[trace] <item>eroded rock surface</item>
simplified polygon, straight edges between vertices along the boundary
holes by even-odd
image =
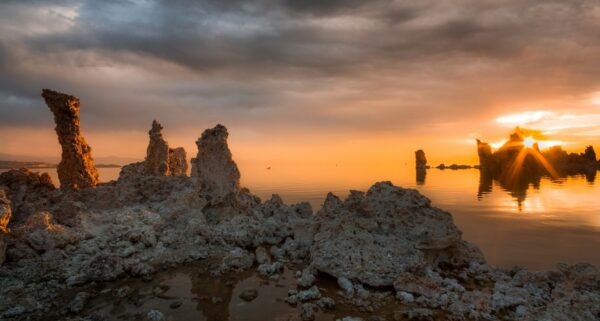
[[[91,154],[91,148],[85,141],[80,129],[80,103],[79,98],[47,89],[43,89],[42,95],[47,105],[54,115],[56,125],[55,129],[62,149],[62,156],[61,161],[58,165],[57,170],[61,186],[61,188],[68,188],[72,189],[92,187],[98,184],[99,180],[98,173],[95,167]]]
[[[405,272],[417,272],[440,263],[456,264],[465,261],[458,250],[465,246],[461,238],[461,233],[453,223],[451,214],[433,207],[428,199],[414,190],[397,187],[388,182],[381,182],[372,186],[366,194],[353,190],[344,202],[334,195],[329,193],[322,209],[317,214],[319,228],[311,248],[311,266],[315,269],[338,278],[343,277],[356,280],[372,286],[391,286],[397,276]],[[479,254],[478,260],[483,262],[483,256]]]
[[[228,132],[226,128],[220,124],[215,127],[204,131],[201,137],[197,140],[198,154],[195,160],[195,173],[192,175],[197,177],[197,182],[199,186],[199,191],[201,196],[209,199],[210,203],[215,204],[219,204],[236,194],[239,190],[240,173],[227,144]]]
[[[9,223],[12,216],[12,211],[10,201],[7,196],[5,190],[1,189],[0,190],[0,231],[7,231],[8,229],[8,223]]]
[[[10,221],[16,224],[24,222],[29,216],[41,208],[45,207],[49,201],[50,196],[56,189],[50,177],[47,173],[41,173],[33,172],[24,168],[17,170],[11,170],[0,174],[0,187],[4,186],[6,195],[10,201],[12,212],[12,217]]]
[[[185,150],[181,147],[173,149],[170,148],[167,142],[163,137],[162,130],[163,128],[161,124],[154,120],[152,124],[152,128],[149,132],[149,143],[145,160],[143,163],[143,173],[147,175],[162,176],[185,176],[187,173],[187,163]],[[129,167],[126,174],[137,174],[140,170],[137,168],[132,171],[133,167]]]

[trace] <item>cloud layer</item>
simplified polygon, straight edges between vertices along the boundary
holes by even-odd
[[[53,88],[82,98],[84,127],[91,132],[134,132],[141,138],[152,118],[158,118],[176,135],[187,135],[219,122],[255,135],[307,135],[322,136],[385,135],[462,138],[503,135],[506,130],[494,120],[503,115],[539,110],[580,115],[600,113],[589,96],[600,88],[600,4],[594,0],[566,1],[505,0],[483,1],[476,0],[366,1],[317,0],[201,1],[119,0],[101,1],[10,1],[0,3],[0,129],[8,133],[14,128],[51,129],[52,121],[39,96],[41,88]],[[598,136],[588,135],[586,139],[597,142]]]

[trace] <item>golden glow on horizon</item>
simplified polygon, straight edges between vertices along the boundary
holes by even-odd
[[[523,126],[535,122],[542,120],[545,117],[552,115],[552,113],[548,111],[533,111],[529,112],[526,112],[501,116],[495,119],[498,123],[512,127],[519,126]]]

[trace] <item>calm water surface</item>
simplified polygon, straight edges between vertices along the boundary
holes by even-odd
[[[600,267],[600,181],[595,183],[583,176],[578,176],[554,181],[543,178],[538,189],[531,187],[517,195],[506,190],[494,182],[490,191],[480,194],[480,172],[474,169],[457,171],[432,169],[428,171],[424,183],[417,184],[415,171],[412,166],[401,165],[393,168],[365,168],[336,165],[280,167],[274,167],[269,170],[262,166],[251,166],[241,163],[242,184],[264,200],[276,192],[288,203],[307,201],[311,203],[315,212],[320,208],[327,192],[331,191],[344,198],[351,189],[365,190],[375,182],[387,179],[400,186],[417,189],[432,200],[433,204],[453,214],[455,222],[464,233],[464,238],[479,245],[490,263],[507,267],[518,265],[536,269],[553,268],[557,262],[589,262]],[[118,178],[119,168],[100,168],[99,172],[102,182]],[[52,177],[55,183],[59,181],[54,169],[46,169]]]

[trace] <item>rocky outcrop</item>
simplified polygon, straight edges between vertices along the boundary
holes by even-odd
[[[39,252],[43,252],[51,250],[64,248],[66,245],[77,242],[78,238],[76,234],[69,228],[56,223],[52,215],[48,212],[39,212],[29,217],[27,221],[22,225],[15,229],[14,234],[21,239],[26,241],[30,247]]]
[[[236,164],[232,159],[232,155],[227,143],[228,133],[227,128],[221,125],[215,127],[204,131],[202,135],[197,141],[198,153],[195,162],[196,172],[191,176],[196,176],[199,189],[200,196],[208,199],[211,204],[216,205],[221,203],[228,198],[233,197],[240,190],[240,173]]]
[[[169,148],[168,144],[164,139],[162,133],[163,128],[155,119],[152,124],[152,127],[149,132],[149,143],[147,149],[146,157],[144,163],[145,173],[149,175],[162,176],[167,176],[170,174],[169,165]]]
[[[417,272],[441,263],[448,264],[463,264],[468,260],[484,261],[481,253],[472,245],[468,251],[463,250],[468,245],[461,240],[461,233],[453,223],[451,215],[432,206],[429,200],[414,190],[397,187],[388,182],[374,184],[366,194],[354,190],[344,202],[330,192],[323,207],[317,214],[319,227],[310,251],[311,263],[312,268],[338,278],[343,277],[356,280],[372,286],[390,286],[402,272]],[[470,257],[464,256],[469,251]]]
[[[4,190],[0,189],[0,267],[4,263],[6,254],[7,243],[8,225],[12,215],[12,211],[10,206],[10,202],[8,199]]]
[[[186,176],[188,167],[187,162],[187,155],[184,148],[179,147],[174,149],[169,149],[169,167],[171,176]]]
[[[11,170],[0,174],[0,186],[4,186],[6,195],[10,201],[12,210],[12,215],[11,222],[16,223],[22,223],[32,214],[41,208],[47,207],[48,197],[56,189],[50,177],[47,173],[41,173],[33,172],[25,168],[17,170]]]
[[[153,120],[152,127],[149,133],[149,143],[146,156],[144,163],[144,174],[158,176],[185,176],[187,173],[187,163],[185,150],[181,147],[173,149],[169,148],[167,141],[163,137],[162,132],[163,126],[155,120]]]
[[[415,152],[416,168],[419,169],[427,169],[427,160],[425,154],[423,150],[418,150]]]
[[[55,129],[62,149],[62,156],[61,161],[58,165],[57,170],[61,186],[61,188],[74,189],[92,187],[98,184],[99,177],[91,155],[91,148],[85,141],[81,133],[80,126],[80,102],[78,98],[65,94],[46,89],[44,89],[42,95],[47,105],[54,115],[56,125]]]
[[[12,211],[10,203],[10,201],[7,197],[5,190],[1,189],[0,190],[0,231],[7,231],[8,229],[8,224],[12,216]]]

